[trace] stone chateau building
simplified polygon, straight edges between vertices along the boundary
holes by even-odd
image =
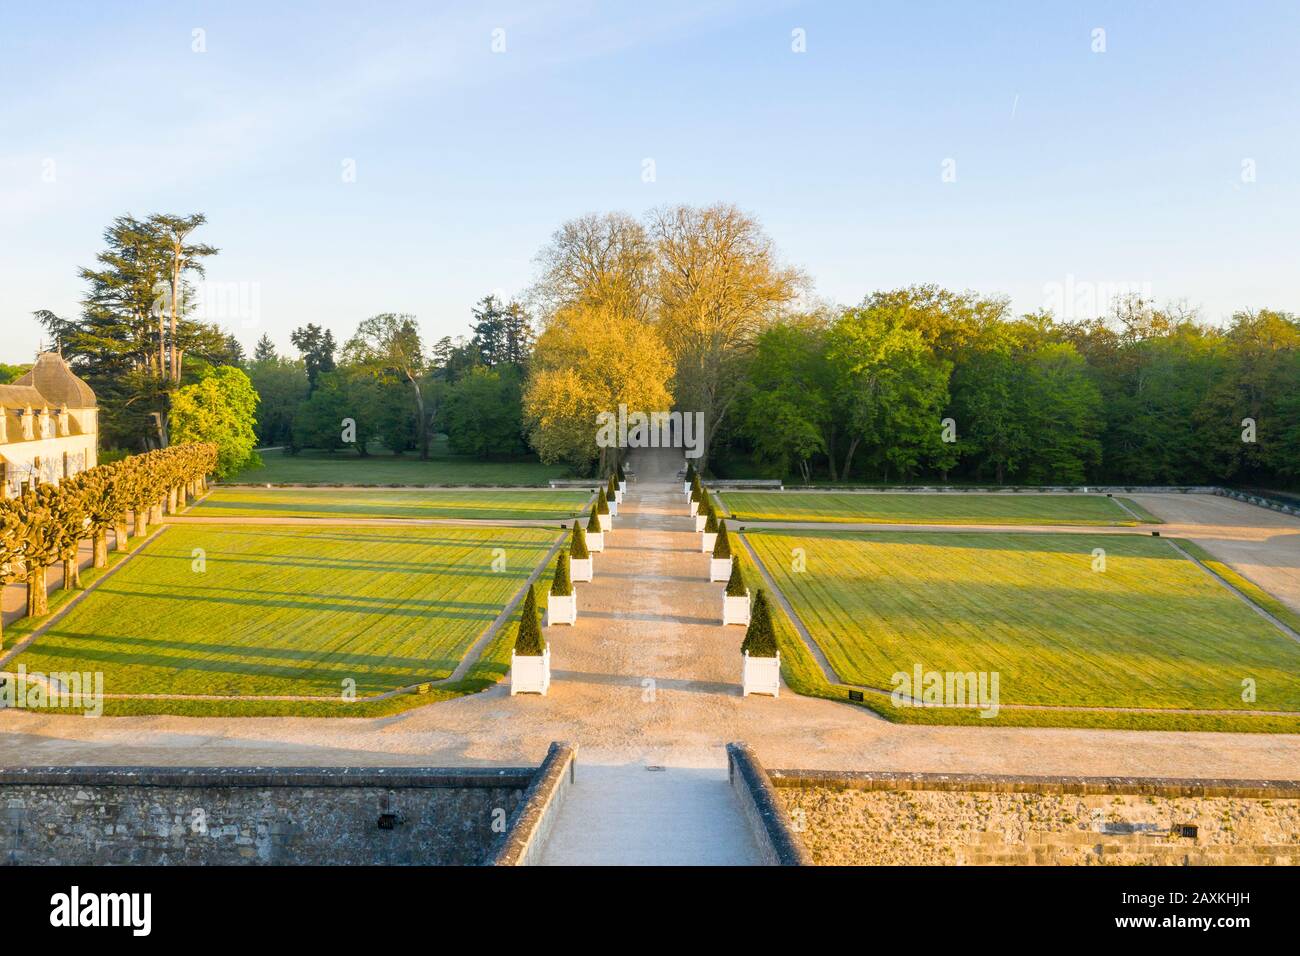
[[[95,466],[97,460],[98,414],[96,398],[91,388],[74,374],[61,356],[53,352],[40,353],[33,368],[13,384],[0,386],[0,494],[11,498],[19,493],[23,482],[38,478],[43,482],[57,483],[64,475],[73,475]]]

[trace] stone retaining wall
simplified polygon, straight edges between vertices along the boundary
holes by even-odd
[[[378,864],[469,865],[486,863],[497,850],[536,772],[536,768],[104,768],[35,768],[0,770],[0,861],[23,865],[179,864],[276,864],[355,865]]]
[[[1300,864],[1300,781],[1201,781],[1134,778],[1088,778],[771,771],[776,793],[816,863],[826,865],[988,864],[1123,865]]]

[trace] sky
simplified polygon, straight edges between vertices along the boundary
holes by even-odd
[[[315,321],[345,339],[362,319],[380,312],[415,313],[428,340],[466,333],[472,305],[485,294],[520,295],[532,282],[537,254],[562,221],[592,211],[643,212],[660,204],[732,202],[761,220],[784,260],[806,271],[819,299],[851,305],[874,290],[924,283],[1009,297],[1017,313],[1051,306],[1065,319],[1095,315],[1115,292],[1137,291],[1159,302],[1186,302],[1217,323],[1239,309],[1269,307],[1300,313],[1300,3],[1157,2],[677,2],[384,3],[16,2],[0,3],[0,361],[30,361],[43,337],[34,310],[76,315],[84,289],[76,268],[91,265],[114,216],[204,212],[209,221],[197,237],[220,248],[203,287],[208,313],[250,348],[264,332],[285,352],[291,329]]]

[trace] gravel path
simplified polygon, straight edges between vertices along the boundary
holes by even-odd
[[[549,628],[554,670],[550,695],[510,697],[505,683],[482,693],[378,719],[133,717],[92,719],[17,711],[0,711],[0,765],[83,764],[324,765],[470,765],[539,763],[553,739],[579,743],[583,766],[659,766],[715,772],[725,767],[724,742],[748,740],[768,766],[827,769],[1200,777],[1292,778],[1300,765],[1300,735],[1194,733],[893,725],[856,706],[795,696],[741,698],[738,687],[741,628],[720,626],[722,585],[707,583],[707,556],[701,553],[674,473],[681,460],[674,452],[640,452],[636,463],[641,479],[632,486],[596,566],[596,581],[578,585],[580,616],[577,626]],[[1198,529],[1185,534],[1265,586],[1264,578],[1227,557],[1238,546],[1255,561],[1287,561],[1294,577],[1300,521],[1240,503],[1202,495],[1143,496],[1136,500],[1160,517]]]

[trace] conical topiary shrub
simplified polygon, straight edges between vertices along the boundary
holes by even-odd
[[[626,481],[626,475],[623,467],[620,461],[617,467],[616,472],[616,478],[618,482],[622,483]]]
[[[706,513],[707,515],[704,527],[704,533],[717,533],[719,529],[719,524],[715,512],[710,508]]]
[[[554,575],[550,591],[552,595],[567,597],[573,595],[573,587],[571,579],[569,564],[569,554],[562,550],[557,557]]]
[[[732,554],[730,543],[725,520],[718,522],[718,531],[712,555],[714,559],[720,560],[731,558]]]
[[[612,498],[618,490],[618,484],[617,479],[614,473],[611,473],[608,478],[607,484],[606,486],[607,496]]]
[[[690,496],[690,500],[696,502],[701,502],[707,500],[704,494],[702,485],[697,476],[692,484]]]
[[[685,477],[685,482],[693,486],[697,475],[693,461],[688,461]]]
[[[597,505],[593,504],[591,509],[589,518],[586,527],[587,533],[600,533],[601,529],[598,516]]]
[[[738,555],[733,562],[730,576],[726,586],[726,595],[732,597],[742,597],[746,596],[748,592],[744,579],[741,564],[741,559]]]
[[[514,647],[515,653],[520,656],[540,656],[545,652],[546,644],[541,629],[534,589],[530,584],[524,601]]]
[[[750,657],[771,658],[777,656],[778,646],[768,600],[764,589],[758,588],[753,601],[750,620],[742,645],[742,652],[748,652]]]
[[[580,523],[575,520],[570,544],[570,558],[582,560],[590,557],[590,552],[588,548],[584,531]]]
[[[595,507],[598,514],[606,515],[610,514],[607,496],[603,487],[599,491],[597,501]]]

